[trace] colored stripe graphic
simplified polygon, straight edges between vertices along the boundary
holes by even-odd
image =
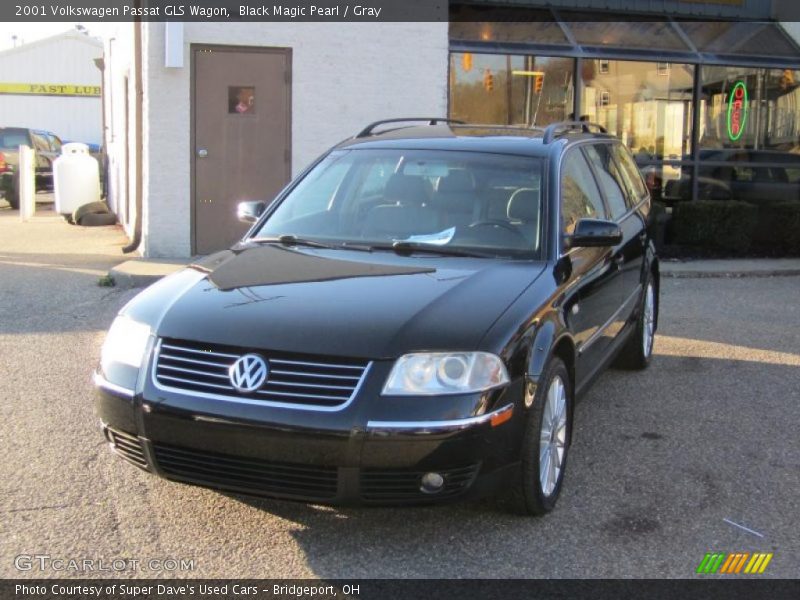
[[[726,556],[724,553],[707,553],[697,569],[696,573],[711,574],[716,573]]]
[[[703,559],[697,568],[695,573],[702,574],[738,574],[742,573],[749,574],[762,574],[773,557],[773,553],[755,553],[739,552],[737,553],[706,553]]]

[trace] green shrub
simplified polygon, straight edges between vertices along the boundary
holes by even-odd
[[[758,205],[758,223],[753,236],[754,242],[760,248],[771,253],[787,255],[800,256],[800,201],[784,201],[775,202],[765,202]]]
[[[745,254],[750,248],[758,216],[758,207],[747,203],[734,201],[715,201],[701,201],[683,202],[676,205],[674,211],[674,229],[676,240],[679,244],[690,246],[698,246],[722,251],[733,254]]]

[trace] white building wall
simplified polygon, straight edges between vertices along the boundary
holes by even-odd
[[[186,257],[191,254],[190,137],[190,99],[191,44],[292,47],[292,170],[295,175],[332,145],[354,134],[372,120],[402,116],[447,116],[448,23],[226,23],[186,23],[184,31],[184,68],[165,68],[165,23],[145,23],[143,176],[144,183],[143,253],[151,257]]]
[[[101,74],[92,60],[103,55],[102,43],[79,32],[70,32],[0,52],[0,83],[36,83],[69,84],[101,86]],[[0,126],[16,126],[50,130],[65,140],[101,143],[101,100],[97,97],[78,97],[0,94]]]
[[[113,37],[105,41],[104,55],[105,67],[103,76],[106,128],[104,136],[108,159],[107,172],[107,200],[112,210],[117,213],[119,220],[129,236],[133,236],[135,218],[136,164],[135,158],[137,150],[135,142],[136,123],[135,118],[135,100],[133,24],[126,24],[120,26]]]

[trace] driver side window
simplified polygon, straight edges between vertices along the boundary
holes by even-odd
[[[561,229],[563,235],[569,235],[573,233],[577,221],[583,218],[605,219],[606,214],[599,189],[586,160],[580,149],[574,149],[566,156],[562,165],[561,178]]]

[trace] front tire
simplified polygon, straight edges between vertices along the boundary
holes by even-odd
[[[533,403],[528,415],[523,441],[521,479],[513,492],[514,508],[525,514],[537,516],[543,515],[553,510],[560,494],[565,471],[570,439],[573,392],[569,374],[563,360],[552,358],[535,392]]]
[[[641,370],[648,367],[651,359],[656,328],[656,320],[658,301],[655,284],[652,276],[648,276],[645,285],[635,330],[623,348],[615,362],[616,367],[633,370]]]

